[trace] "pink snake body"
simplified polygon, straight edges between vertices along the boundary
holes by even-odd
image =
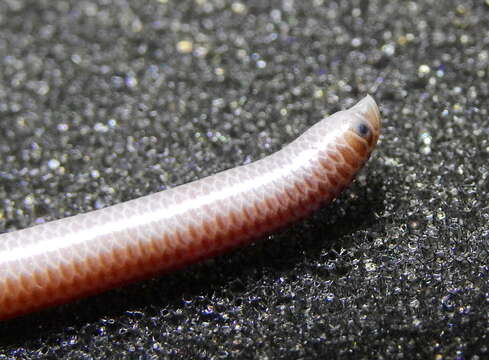
[[[255,239],[280,227],[302,218],[322,204],[330,202],[349,183],[368,158],[377,141],[380,130],[380,114],[375,101],[368,95],[351,109],[339,112],[319,122],[294,141],[279,151],[256,162],[234,168],[188,184],[99,210],[0,235],[0,320],[6,319],[103,291],[119,285],[148,277],[206,258]]]

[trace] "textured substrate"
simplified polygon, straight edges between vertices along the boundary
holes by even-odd
[[[216,358],[309,359],[330,357],[404,359],[475,359],[489,357],[489,286],[487,282],[489,243],[489,1],[280,1],[168,0],[150,1],[100,0],[96,1],[6,0],[0,2],[0,231],[10,231],[41,222],[99,208],[187,182],[271,154],[324,116],[352,104],[368,92],[380,103],[385,127],[378,148],[356,182],[335,203],[302,222],[254,245],[178,272],[67,305],[0,324],[0,358],[105,358],[116,353],[125,358]]]

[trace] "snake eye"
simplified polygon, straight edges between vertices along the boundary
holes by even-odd
[[[370,132],[370,130],[368,126],[364,123],[362,122],[357,125],[357,129],[356,130],[359,136],[364,137],[364,138],[368,136]]]

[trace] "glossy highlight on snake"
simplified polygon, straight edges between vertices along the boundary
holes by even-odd
[[[255,162],[227,170],[205,178],[164,191],[95,211],[0,235],[0,321],[93,294],[130,282],[156,275],[207,258],[256,239],[278,228],[302,218],[321,205],[330,202],[351,182],[354,176],[367,160],[378,139],[380,130],[380,112],[372,97],[367,96],[350,109],[338,112],[320,121],[295,140],[279,151]]]

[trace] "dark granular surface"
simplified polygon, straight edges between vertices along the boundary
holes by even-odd
[[[135,198],[260,158],[280,148],[325,115],[346,107],[370,92],[381,106],[384,129],[378,149],[355,183],[334,203],[302,222],[256,244],[176,273],[0,324],[0,358],[121,358],[146,359],[289,358],[480,359],[489,357],[489,224],[489,1],[330,1],[326,0],[238,1],[210,0],[95,1],[5,0],[0,2],[0,231],[9,231]]]

